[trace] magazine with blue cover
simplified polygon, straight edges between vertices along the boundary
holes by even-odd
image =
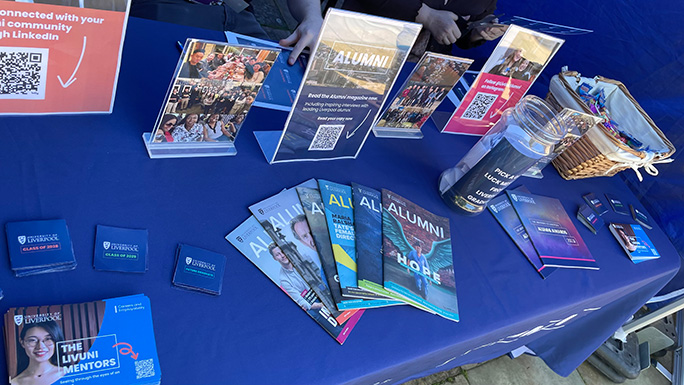
[[[496,197],[488,203],[488,209],[521,251],[526,258],[540,275],[545,279],[552,273],[558,269],[556,268],[547,266],[543,264],[533,245],[525,228],[513,208],[507,195],[503,194]]]
[[[512,205],[525,228],[543,264],[550,267],[573,268],[598,270],[599,267],[561,203],[558,199],[512,191],[506,191]]]
[[[296,188],[292,188],[283,191],[271,197],[250,206],[249,209],[261,224],[265,230],[287,257],[297,271],[318,296],[326,307],[330,310],[339,323],[343,323],[349,318],[349,314],[338,310],[332,296],[324,270],[303,209]],[[316,180],[310,180],[295,187],[316,187]]]
[[[160,384],[161,370],[157,353],[149,299],[144,294],[76,304],[36,306],[10,308],[4,316],[5,350],[10,384],[108,384],[115,385],[138,384]],[[43,373],[37,382],[34,377],[36,372]]]
[[[654,245],[641,226],[637,224],[615,223],[610,223],[609,228],[612,233],[618,241],[620,245],[634,263],[639,263],[647,260],[656,259],[660,257],[658,252]]]
[[[318,252],[329,284],[332,296],[339,311],[350,307],[355,301],[342,296],[340,284],[330,238],[323,204],[319,188],[301,187],[296,188],[298,194],[310,228]]]
[[[221,293],[226,262],[226,258],[224,255],[200,248],[184,244],[179,244],[177,249],[176,258],[176,264],[173,279],[173,284],[186,289],[198,291],[214,295],[220,295]]]
[[[12,222],[6,223],[6,233],[11,267],[17,276],[21,276],[74,269],[76,265],[73,249],[66,221],[62,219],[56,220],[40,220],[34,221]]]
[[[264,274],[306,312],[315,321],[342,345],[364,312],[353,310],[344,313],[350,317],[342,326],[338,321],[297,271],[293,267],[291,263],[280,249],[273,241],[255,217],[251,216],[225,237],[234,246]]]
[[[383,220],[383,239],[384,285],[386,289],[394,292],[429,309],[436,314],[453,321],[459,321],[459,315],[449,222],[448,218],[436,215],[391,191],[382,189]]]
[[[386,306],[400,304],[396,301],[385,299],[368,299],[368,292],[358,287],[357,274],[357,268],[356,245],[354,223],[354,213],[352,197],[352,190],[350,186],[319,179],[318,183],[323,201],[332,246],[343,296],[356,299],[352,303],[354,308],[366,308]]]
[[[331,8],[327,13],[291,111],[282,132],[272,131],[254,132],[267,160],[272,163],[306,160],[322,160],[355,158],[365,142],[374,121],[421,29],[420,24],[406,22]]]
[[[358,286],[373,295],[365,297],[371,299],[394,299],[403,303],[399,296],[384,289],[383,282],[382,237],[382,203],[380,191],[352,182],[352,190],[354,213],[354,225],[356,240],[357,270],[357,278]]]
[[[97,270],[126,272],[143,273],[147,271],[148,231],[145,229],[131,229],[97,225],[94,256],[94,268]]]

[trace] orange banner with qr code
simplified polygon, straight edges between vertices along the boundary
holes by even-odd
[[[14,1],[0,0],[0,114],[110,113],[112,109],[130,0],[28,0]]]

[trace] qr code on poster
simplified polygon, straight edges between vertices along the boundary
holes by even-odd
[[[317,130],[311,143],[308,149],[310,151],[329,151],[333,150],[344,128],[344,125],[320,125]]]
[[[31,99],[40,100],[45,99],[45,88],[47,72],[48,54],[48,49],[40,48],[4,47],[0,47],[0,99]]]
[[[465,119],[477,120],[481,120],[483,119],[498,97],[498,95],[479,92],[475,96],[461,117]]]
[[[138,379],[151,377],[155,376],[154,365],[153,359],[148,359],[146,360],[136,360],[135,362],[136,378]]]

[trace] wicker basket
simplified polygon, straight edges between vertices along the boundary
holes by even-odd
[[[657,153],[652,159],[646,152],[634,150],[611,135],[609,131],[602,123],[593,128],[593,135],[586,134],[555,158],[552,162],[555,167],[563,178],[568,180],[604,176],[611,176],[628,168],[638,169],[638,167],[660,162],[668,158],[675,152],[675,148],[653,121],[644,111],[621,82],[597,76],[594,81],[612,84],[619,88],[614,92],[622,92],[633,106],[662,141],[667,150],[663,152]],[[581,107],[584,112],[591,114],[589,108],[583,103],[575,90],[565,78],[566,76],[579,78],[579,73],[572,71],[567,71],[557,75],[562,87],[567,94]],[[564,107],[577,108],[577,105],[573,106],[563,105],[553,93],[549,92],[545,100],[559,110]],[[653,166],[646,168],[652,174]],[[620,122],[620,116],[615,116],[616,121]],[[603,143],[594,143],[598,140]]]

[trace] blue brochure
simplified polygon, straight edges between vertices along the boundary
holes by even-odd
[[[149,299],[142,294],[131,296],[74,304],[10,308],[4,316],[5,348],[10,383],[79,384],[117,385],[126,384],[148,385],[161,383],[161,369],[157,353]],[[32,381],[28,364],[32,358],[27,357],[27,352],[38,351],[38,346],[34,349],[23,348],[22,344],[41,346],[43,357],[48,358],[55,368],[42,374],[41,381]]]
[[[545,279],[552,273],[558,269],[544,265],[541,260],[529,237],[529,236],[515,210],[511,205],[510,201],[507,195],[503,194],[494,198],[488,203],[488,207],[491,213],[518,247],[539,274]]]
[[[352,191],[354,210],[354,225],[356,238],[357,272],[358,286],[369,292],[365,298],[372,299],[398,299],[398,304],[403,303],[398,296],[384,289],[383,284],[382,233],[382,204],[380,191],[352,182]],[[364,292],[358,295],[363,296]]]
[[[70,270],[76,267],[73,249],[66,222],[66,220],[48,220],[17,222],[6,223],[6,230],[11,267],[17,276],[21,276],[58,271]]]
[[[221,294],[224,272],[227,258],[223,255],[199,248],[183,244],[179,244],[177,251],[177,255],[176,266],[173,278],[173,284],[186,289],[200,291],[208,294],[219,295]]]
[[[128,272],[144,273],[147,269],[148,233],[147,229],[130,229],[98,225],[97,228],[94,255],[94,268],[98,270]]]
[[[343,296],[357,299],[356,303],[344,303],[349,308],[366,308],[387,306],[400,304],[400,302],[386,299],[367,299],[369,294],[366,290],[359,288],[357,280],[357,268],[356,245],[354,223],[354,211],[352,201],[352,190],[350,186],[340,184],[324,180],[318,180],[322,198],[332,246],[342,293]]]

